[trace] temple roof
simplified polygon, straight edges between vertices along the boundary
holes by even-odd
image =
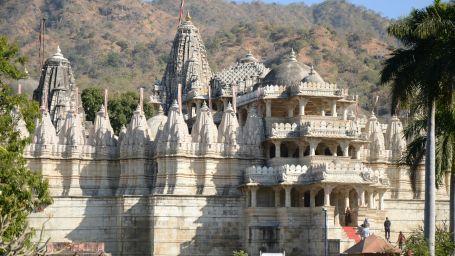
[[[284,57],[281,64],[271,70],[265,77],[262,83],[264,85],[288,85],[297,84],[310,74],[311,68],[304,64],[299,63],[296,59],[295,53],[292,49],[288,57]]]

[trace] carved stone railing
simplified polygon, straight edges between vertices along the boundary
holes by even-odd
[[[279,169],[276,169],[272,167],[260,166],[251,166],[246,169],[244,173],[245,182],[248,183],[271,184],[270,185],[279,183],[279,173],[280,175]]]
[[[312,121],[306,122],[302,124],[290,123],[273,123],[270,128],[270,125],[266,125],[266,136],[273,138],[298,138],[304,136],[319,136],[326,137],[349,138],[361,138],[361,134],[358,132],[356,127],[350,126],[347,121],[335,120],[331,121],[327,120],[320,121]]]
[[[248,157],[262,157],[262,152],[260,149],[259,151],[260,145],[231,144],[219,143],[216,142],[212,143],[183,142],[157,142],[156,152],[157,156],[181,155],[190,156],[222,157],[230,156],[233,157],[239,157],[243,156]]]
[[[361,161],[353,160],[346,158],[342,160],[330,161],[334,158],[320,159],[324,161],[317,162],[315,157],[311,157],[310,165],[305,164],[301,165],[293,165],[286,164],[281,166],[275,167],[252,166],[246,169],[244,173],[245,183],[255,183],[263,185],[277,185],[281,183],[292,184],[306,184],[323,181],[345,183],[363,183],[382,186],[389,186],[389,180],[383,171],[374,171],[363,164]]]
[[[262,95],[265,97],[275,97],[273,98],[280,97],[286,97],[288,96],[287,91],[287,87],[282,85],[267,85],[262,88]]]
[[[337,96],[344,97],[348,95],[348,93],[347,89],[339,89],[337,85],[338,84],[324,83],[318,83],[306,82],[299,84],[290,86],[289,89],[289,94],[292,95],[298,95],[321,96]]]

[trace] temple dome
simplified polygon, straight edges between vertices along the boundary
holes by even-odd
[[[287,58],[284,58],[281,64],[271,70],[265,77],[262,83],[265,85],[287,85],[296,84],[300,83],[303,79],[309,75],[311,68],[304,64],[297,62],[293,49],[290,54]]]
[[[308,76],[307,76],[301,81],[304,83],[324,83],[324,81],[320,75],[314,70],[313,66],[311,66],[310,72]]]

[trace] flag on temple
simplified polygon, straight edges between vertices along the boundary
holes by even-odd
[[[183,9],[185,1],[186,0],[181,0],[180,5],[179,16],[178,25],[180,25],[182,20],[183,14]]]

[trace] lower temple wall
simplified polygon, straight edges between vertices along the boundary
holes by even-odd
[[[208,256],[213,255],[230,256],[234,250],[239,250],[243,247],[241,241],[243,241],[242,231],[243,223],[243,199],[239,197],[211,196],[189,196],[167,195],[155,195],[151,201],[154,210],[153,214],[154,238],[153,255],[160,256],[168,255],[171,256],[180,256],[193,255]]]
[[[161,196],[134,196],[112,197],[54,197],[54,203],[41,212],[31,214],[30,219],[31,226],[39,230],[44,222],[44,240],[50,237],[50,242],[71,242],[78,243],[91,242],[104,243],[106,252],[116,255],[170,255],[174,256],[187,255],[232,255],[232,250],[238,250],[243,248],[242,226],[243,200],[239,197],[199,196],[186,196],[165,195]]]
[[[197,196],[156,195],[152,196],[90,197],[54,197],[54,203],[41,212],[30,215],[30,225],[40,230],[42,223],[46,221],[44,228],[44,239],[51,238],[50,242],[96,242],[105,244],[105,251],[117,255],[164,255],[168,256],[201,255],[232,255],[232,251],[242,249],[247,251],[252,255],[258,255],[259,251],[264,248],[275,251],[286,250],[286,255],[319,255],[323,247],[323,217],[320,208],[244,208],[244,197],[231,196]],[[399,231],[404,231],[406,238],[414,230],[423,225],[424,201],[419,199],[385,199],[385,212],[375,216],[379,219],[371,222],[371,232],[384,238],[383,219],[387,216],[391,221],[391,242],[396,243]],[[437,225],[448,225],[449,200],[437,200]],[[346,238],[341,229],[329,221],[329,239],[340,239],[342,252],[348,244],[344,245]],[[375,213],[369,213],[372,220]],[[329,219],[334,215],[329,212]]]

